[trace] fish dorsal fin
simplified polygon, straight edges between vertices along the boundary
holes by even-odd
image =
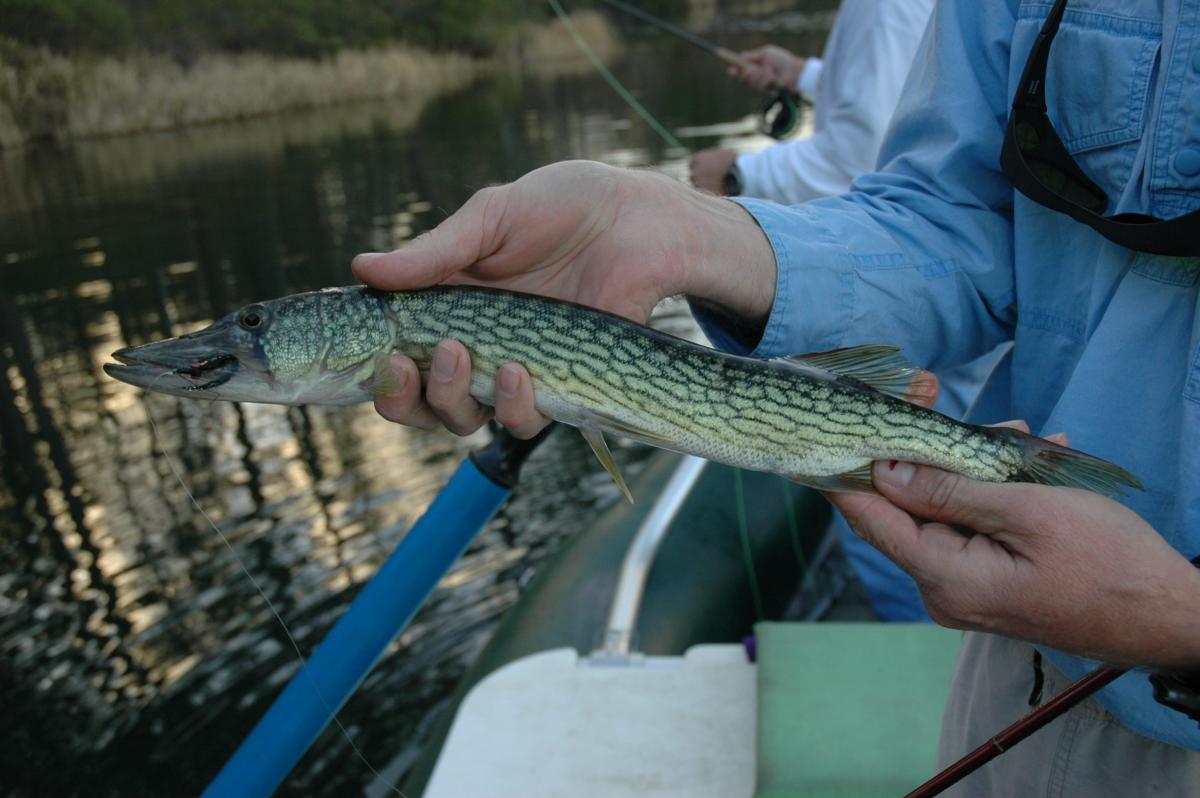
[[[581,433],[590,446],[596,456],[630,503],[635,503],[632,494],[620,473],[603,436],[599,430],[586,428],[581,428]]]
[[[936,377],[930,372],[918,369],[903,357],[897,347],[880,344],[869,344],[817,353],[796,354],[776,360],[793,367],[807,367],[856,380],[879,392],[914,403],[930,405],[936,400],[938,387]]]

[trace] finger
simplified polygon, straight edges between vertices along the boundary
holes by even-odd
[[[496,375],[495,410],[495,419],[516,437],[522,439],[531,439],[549,424],[550,420],[536,409],[532,380],[526,369],[518,364],[510,363],[501,366]]]
[[[1048,441],[1064,447],[1069,447],[1069,438],[1065,432],[1058,432],[1044,437],[1044,439]]]
[[[853,530],[917,580],[924,583],[938,580],[951,565],[967,540],[964,536],[940,524],[919,524],[906,512],[880,496],[842,493],[826,495],[828,499],[840,510]]]
[[[426,399],[433,412],[449,430],[459,435],[467,435],[478,429],[491,415],[491,411],[478,403],[469,393],[471,378],[470,358],[466,348],[458,341],[446,340],[438,343],[433,355],[426,395]]]
[[[1025,511],[1019,495],[1026,486],[983,482],[935,468],[896,461],[878,461],[873,464],[872,478],[878,492],[901,509],[920,518],[964,527],[984,533],[1004,532]]]
[[[357,278],[374,287],[385,290],[400,290],[420,288],[440,283],[456,272],[468,267],[492,252],[485,249],[485,242],[492,240],[491,215],[488,209],[505,188],[484,188],[477,192],[457,211],[436,227],[419,236],[393,252],[359,254],[352,263],[352,270]]]
[[[442,425],[423,399],[420,373],[415,363],[410,359],[401,355],[394,355],[389,357],[386,364],[392,384],[389,393],[375,397],[374,403],[377,412],[386,419],[393,422],[425,429],[432,429]]]

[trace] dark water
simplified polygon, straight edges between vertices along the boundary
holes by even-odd
[[[381,421],[368,406],[337,410],[195,403],[150,396],[106,379],[99,367],[120,346],[188,331],[247,301],[351,281],[348,263],[357,251],[391,248],[441,220],[480,186],[512,179],[541,164],[576,156],[685,174],[684,154],[668,152],[595,75],[551,79],[511,74],[495,77],[417,109],[398,102],[345,107],[245,124],[0,156],[0,743],[0,794],[185,795],[198,793],[298,666],[295,652],[237,561],[254,575],[306,652],[312,649],[422,511],[466,451],[483,440],[399,428]],[[444,698],[540,562],[618,493],[575,436],[559,433],[535,455],[512,502],[483,532],[339,716],[358,746],[378,768],[420,745],[423,721]],[[660,40],[637,40],[617,71],[669,128],[738,121],[755,107],[757,99],[721,78],[721,67],[698,52]],[[372,777],[339,730],[325,732],[280,791],[290,795],[357,795]],[[238,551],[235,560],[190,502],[150,432],[150,416],[200,504]],[[632,476],[645,454],[622,446],[615,454]],[[814,47],[824,33],[817,29],[785,43]],[[727,43],[740,46],[764,34],[751,32]]]

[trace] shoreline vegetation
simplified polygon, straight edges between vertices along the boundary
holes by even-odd
[[[381,44],[339,50],[315,57],[254,52],[206,52],[184,62],[167,54],[135,51],[110,55],[88,51],[63,54],[0,37],[0,149],[16,148],[39,142],[67,143],[90,139],[175,130],[347,103],[392,98],[420,106],[438,94],[458,89],[495,70],[517,68],[538,76],[573,74],[592,68],[558,21],[523,21],[514,22],[488,53],[474,55],[461,51],[436,51],[405,43]],[[603,15],[595,11],[581,11],[570,18],[602,61],[612,60],[620,51],[618,36]]]

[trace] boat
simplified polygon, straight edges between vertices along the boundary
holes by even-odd
[[[836,543],[827,532],[828,506],[817,493],[781,479],[661,451],[632,485],[635,495],[657,497],[640,505],[617,505],[570,539],[525,590],[435,722],[424,750],[399,788],[410,798],[591,795],[623,796],[895,796],[933,776],[941,716],[960,634],[928,624],[885,624],[871,621],[869,612],[838,606],[843,583],[823,566],[836,558]],[[389,768],[366,794],[379,797],[390,793]]]
[[[531,583],[459,686],[418,761],[399,757],[382,770],[366,794],[437,798],[586,795],[622,796],[884,796],[907,792],[933,774],[938,730],[960,634],[924,623],[846,622],[835,568],[837,544],[828,531],[828,505],[817,493],[773,475],[745,472],[692,457],[658,451],[631,486],[638,495],[656,497],[639,505],[617,504],[572,537]],[[264,796],[272,793],[512,488],[521,463],[537,444],[501,433],[466,460],[206,789],[204,796]]]

